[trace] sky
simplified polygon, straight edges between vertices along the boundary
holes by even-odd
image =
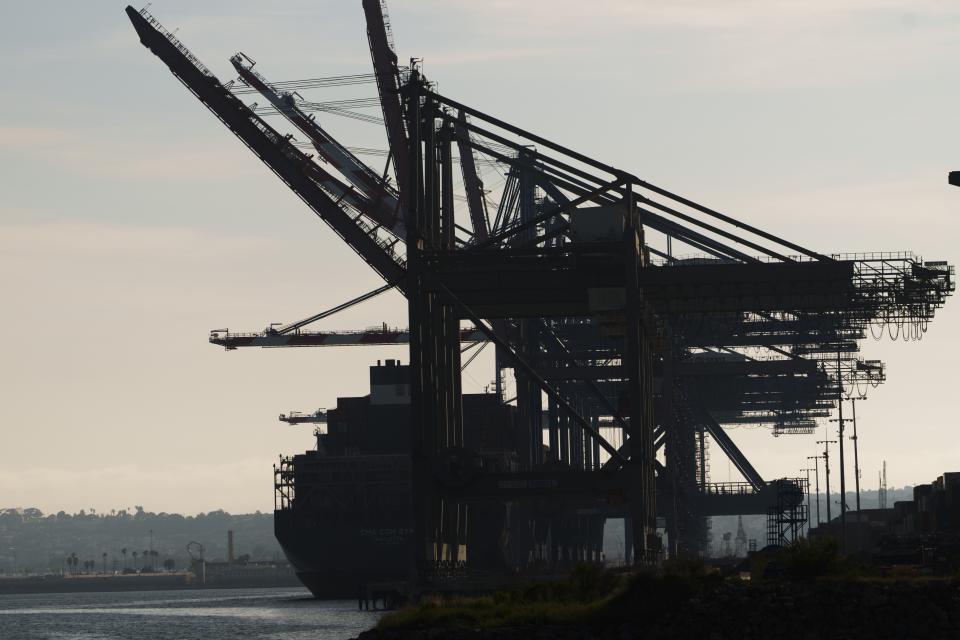
[[[380,358],[408,359],[404,348],[222,350],[206,343],[210,329],[258,330],[272,322],[298,320],[378,286],[377,277],[140,45],[119,3],[91,0],[85,3],[0,1],[0,76],[0,330],[0,507],[35,506],[47,511],[144,507],[151,511],[268,510],[273,506],[271,466],[279,457],[312,447],[311,431],[278,423],[280,412],[334,406],[337,397],[365,394],[368,366]],[[954,73],[960,49],[960,4],[917,0],[683,0],[667,3],[626,0],[441,2],[437,0],[393,0],[389,6],[400,58],[418,57],[440,92],[820,252],[913,251],[930,260],[957,262],[959,190],[946,184],[947,171],[960,168],[960,90]],[[370,72],[360,0],[261,2],[156,0],[149,9],[224,81],[235,76],[228,56],[243,50],[274,81]],[[951,299],[919,343],[867,340],[862,355],[886,361],[888,381],[857,406],[864,485],[873,489],[883,459],[891,486],[929,482],[946,470],[960,470],[952,365],[960,360],[960,302]],[[763,477],[796,476],[831,425],[825,423],[816,436],[772,437],[766,429],[730,431]],[[392,292],[326,320],[317,328],[348,329],[380,324],[406,325],[402,297]],[[351,146],[386,148],[381,127],[337,118],[325,125]],[[374,96],[372,85],[309,94],[313,100]],[[480,389],[493,375],[481,357],[466,373],[466,389]],[[713,480],[738,479],[717,451],[711,460]]]

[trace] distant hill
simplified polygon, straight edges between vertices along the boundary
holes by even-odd
[[[97,572],[103,569],[105,552],[107,571],[144,567],[143,551],[150,549],[151,529],[153,533],[154,566],[163,566],[163,561],[169,559],[180,569],[189,564],[186,544],[196,541],[205,547],[205,557],[209,560],[225,560],[227,555],[227,530],[234,530],[236,557],[248,555],[251,560],[283,559],[283,554],[274,536],[272,513],[232,514],[222,511],[213,511],[192,516],[148,512],[138,506],[133,513],[123,510],[109,514],[79,512],[75,514],[45,514],[37,509],[0,508],[0,573],[56,571],[65,567],[67,557],[75,553],[81,562],[94,560]],[[609,562],[623,556],[623,520],[609,520],[605,528],[604,552]],[[737,517],[716,517],[711,519],[712,555],[720,555],[722,533],[737,531]],[[759,548],[766,543],[766,516],[744,516],[743,523],[748,539],[755,539]],[[912,487],[888,490],[888,507],[897,501],[912,499]],[[878,491],[861,491],[862,508],[877,508]],[[839,514],[839,494],[832,494],[833,515]],[[826,521],[826,500],[821,496],[821,516]],[[855,495],[848,492],[847,505],[854,509]]]
[[[0,573],[59,570],[65,566],[66,557],[76,553],[82,567],[84,561],[95,561],[96,571],[103,570],[105,552],[107,571],[144,567],[147,563],[143,553],[150,550],[152,530],[152,549],[158,553],[151,559],[156,566],[163,566],[164,560],[171,559],[179,569],[186,567],[190,561],[185,546],[192,541],[203,544],[207,560],[227,559],[227,530],[234,530],[235,556],[249,555],[251,560],[269,560],[283,558],[282,552],[274,537],[272,513],[232,514],[222,511],[214,511],[193,516],[148,512],[138,506],[133,513],[123,510],[109,514],[79,512],[75,514],[45,514],[37,509],[0,509]]]

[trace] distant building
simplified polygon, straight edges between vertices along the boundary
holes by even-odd
[[[913,501],[897,501],[891,508],[848,511],[846,515],[846,553],[854,555],[869,556],[879,563],[898,564],[949,565],[960,559],[960,473],[950,472],[942,475],[932,483],[913,487]],[[841,540],[841,521],[839,517],[810,530],[809,536],[812,540],[830,537]]]

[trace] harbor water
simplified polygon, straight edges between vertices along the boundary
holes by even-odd
[[[254,589],[183,590],[137,592],[0,595],[0,640],[223,640],[240,638],[280,640],[347,640],[376,624],[377,613],[358,611],[357,601],[317,601],[303,588],[260,588]]]

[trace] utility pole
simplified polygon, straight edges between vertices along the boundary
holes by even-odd
[[[828,421],[838,423],[838,440],[833,442],[838,442],[839,446],[840,464],[840,494],[841,498],[840,507],[840,532],[839,536],[840,540],[841,550],[845,552],[847,548],[846,521],[845,467],[844,458],[844,424],[851,420],[843,417],[843,400],[842,395],[838,399],[839,417]],[[837,394],[842,394],[842,384],[839,386],[840,392]]]
[[[815,470],[810,468],[799,469],[806,474],[806,488],[807,512],[806,516],[807,524],[807,533],[809,537],[812,510],[812,506],[810,494],[809,472]]]
[[[846,539],[846,510],[845,487],[844,439],[843,396],[843,388],[841,364],[841,353],[839,349],[837,352],[838,414],[838,436],[839,452],[840,474],[840,491],[841,497],[840,504],[841,550],[845,552],[847,548]]]
[[[861,510],[860,492],[860,471],[858,459],[858,445],[857,426],[855,406],[856,406],[856,398],[851,398],[852,417],[853,429],[853,436],[849,439],[853,440],[854,450],[855,476],[856,504],[857,513]]]
[[[815,486],[817,499],[817,503],[816,507],[817,511],[817,518],[818,528],[821,523],[820,505],[819,482],[818,462],[821,456],[808,456],[807,459],[810,460],[810,459],[814,460],[815,466]]]
[[[886,462],[884,459],[882,474],[879,474],[879,489],[878,493],[879,507],[883,509],[887,508],[887,485]]]
[[[829,459],[829,445],[837,442],[834,440],[824,440],[822,441],[817,441],[817,444],[824,444],[825,448],[823,454],[823,458],[825,462],[825,482],[827,518],[828,524],[831,520],[831,504],[829,478],[830,474]]]

